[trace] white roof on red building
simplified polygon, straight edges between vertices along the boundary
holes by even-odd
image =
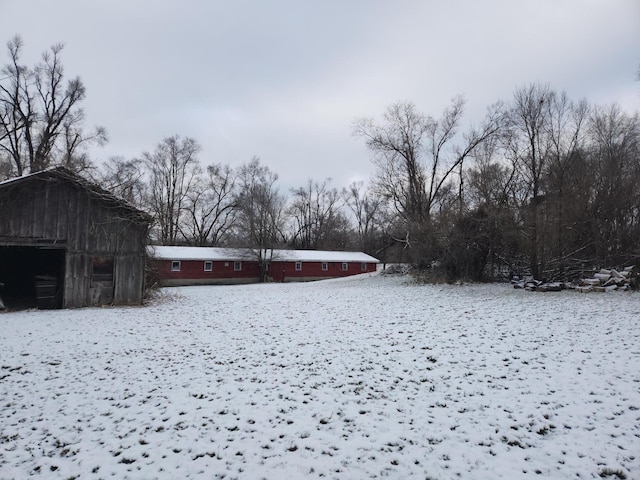
[[[246,261],[255,260],[257,256],[257,250],[236,248],[204,247],[169,246],[148,246],[149,256],[162,260],[201,260],[224,261]],[[303,250],[295,250],[273,249],[272,261],[279,261],[334,262],[346,262],[379,263],[378,259],[362,252]],[[264,257],[268,257],[272,253],[270,248]]]

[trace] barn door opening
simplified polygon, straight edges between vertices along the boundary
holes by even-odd
[[[114,261],[113,257],[107,256],[93,256],[91,259],[91,284],[90,288],[91,296],[92,305],[107,305],[113,303],[114,293]]]
[[[63,303],[65,254],[65,250],[61,248],[55,248],[28,246],[0,246],[0,296],[6,309],[15,310],[30,308],[48,309],[61,308]]]

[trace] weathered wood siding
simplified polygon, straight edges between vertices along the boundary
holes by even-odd
[[[130,211],[67,179],[53,176],[43,176],[4,186],[0,190],[0,244],[40,246],[63,245],[66,251],[63,307],[78,307],[101,303],[105,297],[96,286],[91,284],[93,256],[105,256],[113,258],[113,304],[141,304],[143,294],[145,249],[148,223],[132,219]]]
[[[53,243],[65,243],[69,245],[70,218],[76,218],[77,209],[73,207],[78,203],[72,199],[80,194],[69,186],[49,180],[41,180],[35,179],[29,183],[6,187],[0,191],[0,207],[2,211],[0,218],[0,231],[3,237],[14,239],[16,243],[24,244]]]
[[[115,262],[115,270],[114,275],[117,280],[115,284],[114,299],[114,303],[132,305],[141,303],[142,299],[144,282],[145,258],[143,254],[129,254],[116,257]]]
[[[63,304],[64,308],[80,307],[90,305],[89,298],[89,290],[88,286],[89,274],[89,267],[86,254],[78,253],[73,253],[67,252],[65,271],[65,278]]]

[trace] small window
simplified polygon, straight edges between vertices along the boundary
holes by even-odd
[[[179,272],[181,268],[181,262],[179,261],[172,261],[171,267],[171,271],[174,272]]]
[[[212,272],[212,261],[205,261],[204,264],[204,271],[210,272],[211,270]]]
[[[92,259],[92,268],[91,283],[113,283],[114,262],[112,257],[98,256],[94,256]]]
[[[326,262],[322,262],[322,269],[323,271],[327,271],[328,269],[328,263]]]
[[[347,262],[343,262],[342,265],[342,269],[343,271],[347,271],[348,269],[348,264]]]
[[[295,270],[298,271],[302,271],[302,262],[296,262],[295,265]]]
[[[361,266],[361,270],[364,272],[368,271],[367,270],[367,265],[366,263],[362,263]]]
[[[242,262],[240,261],[235,261],[234,264],[234,271],[241,271],[242,269]]]

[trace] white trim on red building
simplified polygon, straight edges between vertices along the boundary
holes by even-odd
[[[269,249],[262,252],[250,249],[206,247],[158,246],[149,246],[148,254],[157,261],[158,271],[161,283],[165,285],[211,284],[220,283],[247,283],[259,281],[261,273],[258,263],[259,252],[261,258],[268,259],[266,264],[268,280],[280,282],[318,280],[376,271],[379,260],[362,252]],[[180,262],[180,268],[177,272],[171,268],[176,262]],[[210,270],[205,267],[211,265]]]

